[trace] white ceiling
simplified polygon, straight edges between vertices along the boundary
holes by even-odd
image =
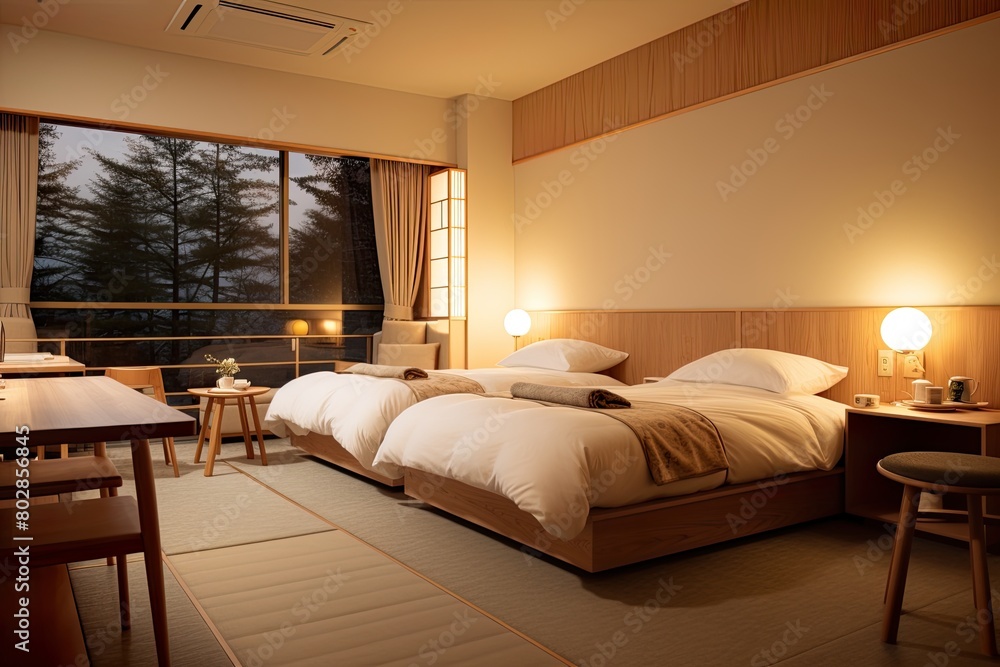
[[[165,30],[182,0],[0,0],[0,23],[22,25],[25,20],[41,25],[37,13],[47,8],[55,15],[44,18],[45,29],[123,44],[445,98],[475,91],[482,79],[498,84],[492,96],[512,100],[739,3],[732,0],[283,0],[287,4],[374,23],[365,46],[323,58],[299,56],[183,35],[168,34]]]

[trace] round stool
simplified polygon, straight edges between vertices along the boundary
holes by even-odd
[[[904,485],[903,495],[888,579],[881,641],[892,644],[896,642],[911,546],[917,515],[917,507],[921,490],[967,495],[969,542],[972,567],[974,600],[977,611],[977,622],[980,627],[980,648],[985,655],[993,656],[997,653],[986,552],[983,512],[983,495],[1000,495],[1000,458],[945,452],[904,452],[886,456],[876,465],[879,473]]]

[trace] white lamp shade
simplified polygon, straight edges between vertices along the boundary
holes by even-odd
[[[883,341],[892,349],[898,352],[913,352],[923,349],[928,343],[932,334],[932,325],[930,319],[920,310],[908,307],[892,310],[883,320],[880,331]]]
[[[504,328],[509,335],[517,337],[524,335],[529,331],[531,324],[530,315],[522,309],[513,309],[507,313],[504,319]]]

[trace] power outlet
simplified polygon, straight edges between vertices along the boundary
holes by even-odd
[[[889,377],[893,376],[893,372],[894,352],[891,350],[879,350],[878,353],[877,372],[877,376],[882,377]]]

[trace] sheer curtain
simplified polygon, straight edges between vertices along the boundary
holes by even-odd
[[[0,316],[30,318],[29,301],[34,252],[36,202],[38,167],[38,144],[39,118],[0,113]]]
[[[370,169],[374,220],[381,278],[385,300],[384,315],[385,319],[414,320],[414,310],[423,277],[427,220],[429,166],[372,158]]]

